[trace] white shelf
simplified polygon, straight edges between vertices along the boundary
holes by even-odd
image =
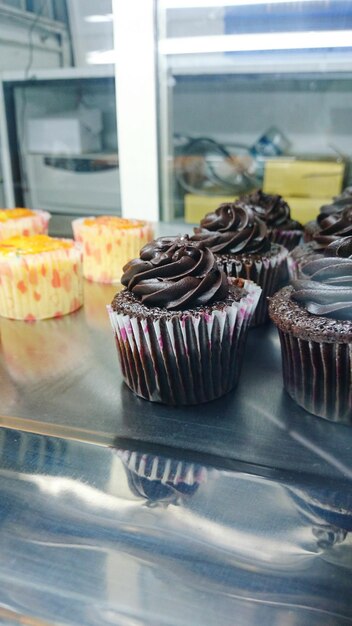
[[[62,80],[90,79],[103,78],[113,78],[115,74],[113,65],[98,65],[100,66],[88,67],[71,67],[47,69],[32,69],[29,74],[26,72],[21,70],[9,72],[3,72],[0,74],[0,78],[4,83],[9,82],[21,82],[37,80],[39,81]]]
[[[239,74],[271,74],[275,73],[286,74],[303,74],[316,73],[331,79],[335,73],[341,78],[341,73],[352,75],[352,53],[331,53],[331,52],[315,54],[309,53],[297,55],[284,55],[279,53],[271,54],[262,53],[258,54],[217,53],[192,55],[175,55],[168,57],[168,66],[172,75],[177,76]]]

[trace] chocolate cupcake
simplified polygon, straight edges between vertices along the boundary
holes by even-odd
[[[278,328],[281,343],[284,386],[293,399],[307,411],[330,420],[352,424],[352,262],[351,258],[329,257],[325,256],[307,263],[304,267],[303,279],[293,281],[293,286],[284,288],[271,299],[269,307],[270,317]]]
[[[256,214],[252,208],[241,203],[229,203],[220,205],[216,211],[206,215],[201,222],[200,228],[196,228],[192,240],[202,242],[214,252],[219,265],[231,277],[248,279],[257,283],[262,289],[262,295],[254,316],[253,325],[258,325],[268,321],[267,297],[272,295],[287,279],[287,249],[279,244],[274,244],[269,241],[267,234],[267,226]]]
[[[346,209],[352,210],[352,187],[347,187],[339,196],[335,197],[331,203],[320,207],[320,213],[315,221],[314,219],[306,224],[305,223],[303,237],[305,242],[312,241],[314,236],[320,229],[319,220],[324,219],[324,217],[341,213]]]
[[[218,398],[234,388],[238,380],[248,328],[260,296],[261,288],[249,281],[229,279],[218,266],[213,253],[202,244],[192,242],[186,237],[159,238],[142,248],[140,258],[132,260],[125,266],[121,282],[127,288],[117,294],[108,310],[114,333],[123,377],[126,383],[137,395],[149,400],[174,405],[198,404]]]
[[[322,213],[318,216],[317,221],[318,227],[313,236],[311,241],[296,247],[290,254],[288,260],[290,274],[292,278],[296,278],[300,276],[300,269],[304,263],[324,255],[325,251],[330,244],[346,237],[352,236],[352,207],[348,206],[340,213],[326,214]]]
[[[271,242],[283,245],[290,251],[299,244],[302,238],[303,230],[303,226],[297,221],[291,219],[291,211],[289,205],[280,195],[276,195],[264,193],[261,188],[251,193],[240,198],[238,202],[243,202],[251,207],[259,217],[266,223],[268,230],[268,237]]]

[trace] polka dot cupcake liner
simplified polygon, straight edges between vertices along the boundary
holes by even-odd
[[[0,256],[0,316],[12,319],[29,321],[62,316],[76,310],[83,305],[82,255],[80,246],[74,244],[69,247],[41,253],[20,255]]]
[[[92,282],[111,283],[119,283],[123,272],[122,268],[129,260],[138,256],[141,248],[147,243],[152,240],[154,235],[152,225],[146,222],[139,222],[135,220],[136,227],[114,227],[107,219],[106,223],[92,220],[88,218],[81,218],[73,221],[72,226],[75,240],[82,244],[83,254],[83,269],[84,277]],[[134,222],[131,219],[130,224]]]
[[[47,234],[49,221],[51,217],[50,213],[40,210],[33,210],[31,215],[26,216],[16,219],[8,219],[5,221],[0,221],[0,240],[4,240],[14,236],[22,235],[27,236],[39,234]],[[14,210],[9,209],[6,213],[10,214]]]

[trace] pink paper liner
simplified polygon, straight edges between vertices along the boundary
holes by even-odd
[[[149,400],[174,405],[196,404],[210,401],[225,394],[235,387],[239,378],[247,332],[261,292],[257,285],[248,281],[244,287],[249,293],[240,300],[222,308],[215,308],[210,312],[197,312],[197,316],[189,313],[182,315],[165,316],[155,320],[151,318],[133,317],[115,312],[110,305],[108,310],[115,337],[123,377],[126,383],[137,395]]]
[[[301,230],[281,230],[278,228],[276,229],[269,230],[268,235],[270,242],[284,246],[288,251],[292,250],[301,242],[303,233]]]
[[[297,338],[290,334],[278,329],[281,344],[284,387],[295,402],[311,413],[332,421],[352,424],[352,345],[344,343],[325,343]]]
[[[218,263],[229,277],[238,277],[251,280],[261,287],[262,293],[252,321],[252,326],[257,326],[266,322],[269,320],[267,298],[271,296],[281,287],[288,282],[287,258],[288,254],[288,250],[284,246],[279,246],[278,254],[268,257],[263,255],[262,259],[255,261],[251,264],[241,261],[241,255],[231,257],[226,261],[216,254]]]

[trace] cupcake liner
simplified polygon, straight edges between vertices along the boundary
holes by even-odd
[[[174,405],[196,404],[210,401],[227,393],[237,384],[241,366],[248,327],[258,302],[261,291],[257,285],[247,282],[244,287],[248,293],[238,302],[198,311],[172,315],[168,313],[154,320],[150,317],[131,316],[115,312],[110,305],[108,310],[114,333],[123,376],[126,383],[137,395],[149,400]]]
[[[293,250],[301,242],[302,236],[302,231],[297,229],[298,230],[281,230],[277,227],[276,229],[268,230],[268,237],[270,242],[276,244],[282,245],[289,251]]]
[[[327,343],[298,338],[278,328],[281,345],[284,387],[295,402],[311,413],[329,420],[348,424],[352,424],[352,345],[347,343]]]
[[[152,240],[154,235],[152,225],[147,222],[134,228],[113,228],[105,224],[100,223],[88,225],[84,224],[86,217],[72,221],[72,226],[75,240],[81,242],[83,247],[83,274],[85,278],[91,281],[105,283],[119,283],[123,268],[127,261],[139,256],[140,249],[147,243]]]
[[[126,469],[129,483],[136,494],[146,498],[151,501],[168,500],[176,498],[180,496],[192,496],[197,490],[199,486],[207,480],[207,470],[204,466],[194,463],[161,456],[152,454],[128,450],[116,449],[117,454],[122,461]]]
[[[256,326],[267,322],[269,318],[267,298],[275,293],[288,280],[287,261],[288,250],[282,246],[276,244],[277,253],[270,256],[263,255],[261,259],[254,255],[216,255],[218,263],[228,276],[238,278],[250,279],[262,288],[262,293],[252,321],[252,326]]]
[[[40,234],[47,234],[49,221],[51,217],[50,213],[41,210],[33,211],[33,215],[17,219],[13,219],[0,223],[0,241],[14,236],[22,235],[26,236]]]
[[[81,250],[77,244],[69,248],[55,250],[48,252],[15,256],[0,257],[0,315],[7,318],[30,321],[61,316],[72,312],[81,307],[83,303],[83,288]]]
[[[117,448],[116,452],[128,469],[132,471],[141,477],[151,481],[157,480],[165,484],[169,484],[175,486],[182,484],[190,485],[199,484],[205,482],[207,477],[207,469],[203,466],[195,463],[173,459],[168,457],[135,451],[118,449]]]

